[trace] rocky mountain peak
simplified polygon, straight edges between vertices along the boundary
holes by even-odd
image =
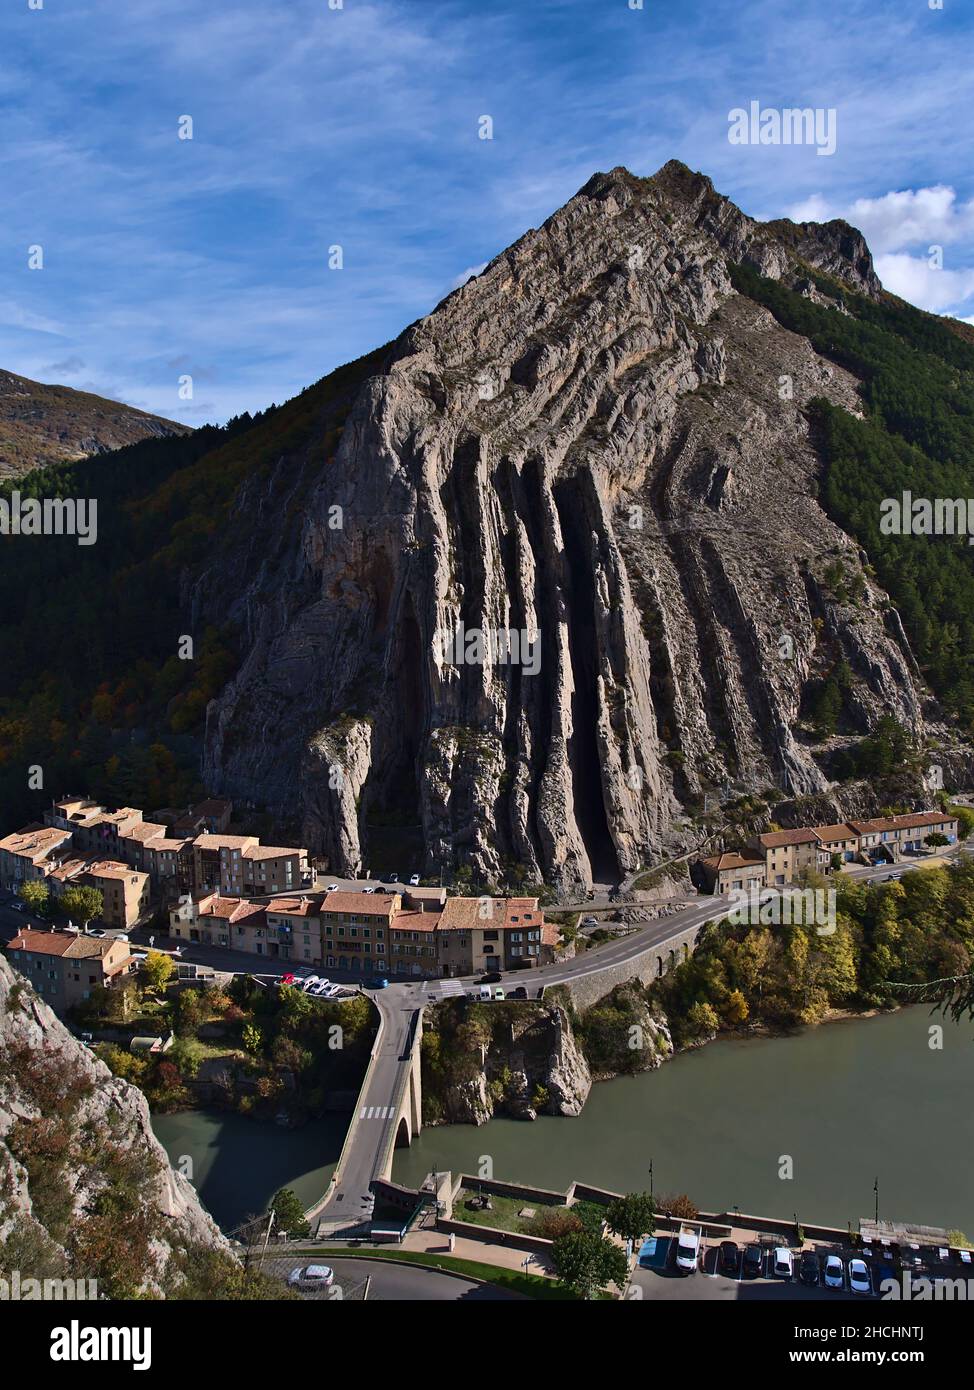
[[[806,408],[816,395],[858,413],[858,382],[732,286],[735,262],[804,292],[810,267],[871,295],[879,292],[865,246],[851,228],[755,222],[714,189],[710,180],[673,160],[648,180],[621,169],[594,175],[577,195],[404,333],[352,404],[332,464],[309,450],[301,480],[303,526],[254,572],[228,546],[197,586],[201,612],[238,618],[248,648],[241,670],[208,712],[204,774],[211,788],[300,814],[308,841],[344,870],[363,862],[371,822],[420,825],[430,864],[466,863],[487,882],[514,866],[567,888],[616,879],[688,842],[687,815],[714,786],[776,787],[790,796],[821,792],[828,779],[795,730],[806,684],[839,653],[857,675],[853,702],[864,731],[881,711],[922,727],[914,662],[854,544],[826,517],[817,500],[821,468]],[[517,634],[519,653],[468,660],[451,634]],[[839,600],[823,576],[839,561],[865,597],[854,609]]]

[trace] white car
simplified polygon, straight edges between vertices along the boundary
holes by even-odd
[[[288,1285],[293,1288],[309,1290],[331,1286],[334,1282],[334,1271],[326,1265],[309,1265],[293,1270],[288,1277]]]
[[[339,891],[339,884],[332,883],[327,885],[325,891],[330,892]]]
[[[323,995],[332,988],[331,983],[328,979],[322,977],[311,989],[309,992],[317,996]]]
[[[377,890],[375,887],[369,887],[362,889],[363,893],[368,894],[375,894]]]
[[[300,981],[300,987],[306,992],[310,992],[310,990],[320,982],[320,978],[316,975],[310,975]]]
[[[793,1253],[789,1248],[779,1247],[773,1251],[773,1273],[775,1277],[789,1280],[793,1279],[794,1265]]]
[[[848,1268],[850,1290],[854,1293],[868,1294],[872,1292],[872,1287],[868,1268],[863,1260],[855,1258],[850,1260]]]
[[[691,1228],[683,1227],[679,1234],[676,1253],[676,1266],[680,1272],[688,1274],[696,1271],[700,1239],[699,1232]]]
[[[409,882],[411,886],[418,886],[420,883],[420,874],[413,874],[410,878]]]
[[[844,1289],[844,1268],[841,1258],[834,1254],[830,1254],[826,1260],[823,1273],[823,1282],[826,1287],[836,1289]]]

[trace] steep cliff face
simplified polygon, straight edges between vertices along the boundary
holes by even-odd
[[[0,955],[0,1270],[19,1270],[22,1277],[96,1279],[103,1296],[177,1295],[188,1263],[213,1256],[234,1265],[230,1245],[201,1205],[189,1181],[174,1171],[150,1127],[148,1107],[141,1092],[117,1077],[72,1035]]]
[[[204,775],[212,788],[300,814],[308,841],[345,871],[360,866],[365,821],[386,815],[421,824],[430,864],[464,861],[488,881],[514,862],[566,889],[621,877],[681,842],[680,821],[705,788],[735,782],[808,796],[827,782],[794,730],[804,689],[826,653],[846,659],[856,681],[851,703],[865,730],[883,712],[921,729],[919,680],[896,617],[863,569],[863,556],[816,502],[820,466],[804,410],[815,395],[858,411],[857,381],[732,288],[729,266],[738,261],[814,295],[810,265],[873,297],[880,291],[863,238],[847,225],[758,224],[716,193],[708,180],[672,163],[646,181],[620,169],[593,178],[573,200],[403,334],[351,405],[334,460],[322,466],[308,449],[303,497],[281,536],[278,517],[257,577],[228,590],[223,555],[196,588],[203,613],[238,619],[248,636],[245,663],[208,713]],[[454,633],[519,634],[522,661],[463,659],[444,647]],[[855,607],[835,596],[827,579],[839,561],[861,596]]]

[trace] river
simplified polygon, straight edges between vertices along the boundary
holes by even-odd
[[[874,1018],[841,1021],[787,1037],[719,1041],[677,1058],[657,1071],[596,1084],[580,1118],[543,1117],[532,1123],[497,1118],[484,1127],[460,1126],[426,1129],[410,1149],[397,1152],[394,1177],[417,1185],[431,1168],[479,1173],[482,1157],[491,1159],[494,1177],[562,1190],[573,1178],[618,1191],[648,1187],[648,1166],[653,1159],[655,1194],[686,1192],[702,1210],[730,1209],[843,1226],[874,1213],[874,1180],[879,1177],[880,1217],[958,1228],[974,1236],[974,1195],[968,1173],[974,1140],[974,1024],[943,1024],[943,1050],[931,1049],[929,1028],[942,1022],[920,1007]],[[309,1202],[323,1191],[341,1145],[340,1121],[289,1132],[233,1116],[194,1112],[153,1118],[154,1128],[173,1159],[183,1152],[194,1156],[201,1198],[222,1225],[261,1207],[277,1186],[292,1185]]]

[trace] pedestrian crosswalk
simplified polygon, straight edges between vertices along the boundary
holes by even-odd
[[[437,995],[442,998],[453,996],[462,996],[464,992],[464,986],[460,980],[450,979],[445,979],[432,982],[428,988],[428,993]]]
[[[360,1110],[359,1120],[368,1120],[372,1119],[385,1120],[392,1118],[394,1111],[394,1107],[390,1106],[363,1106]]]

